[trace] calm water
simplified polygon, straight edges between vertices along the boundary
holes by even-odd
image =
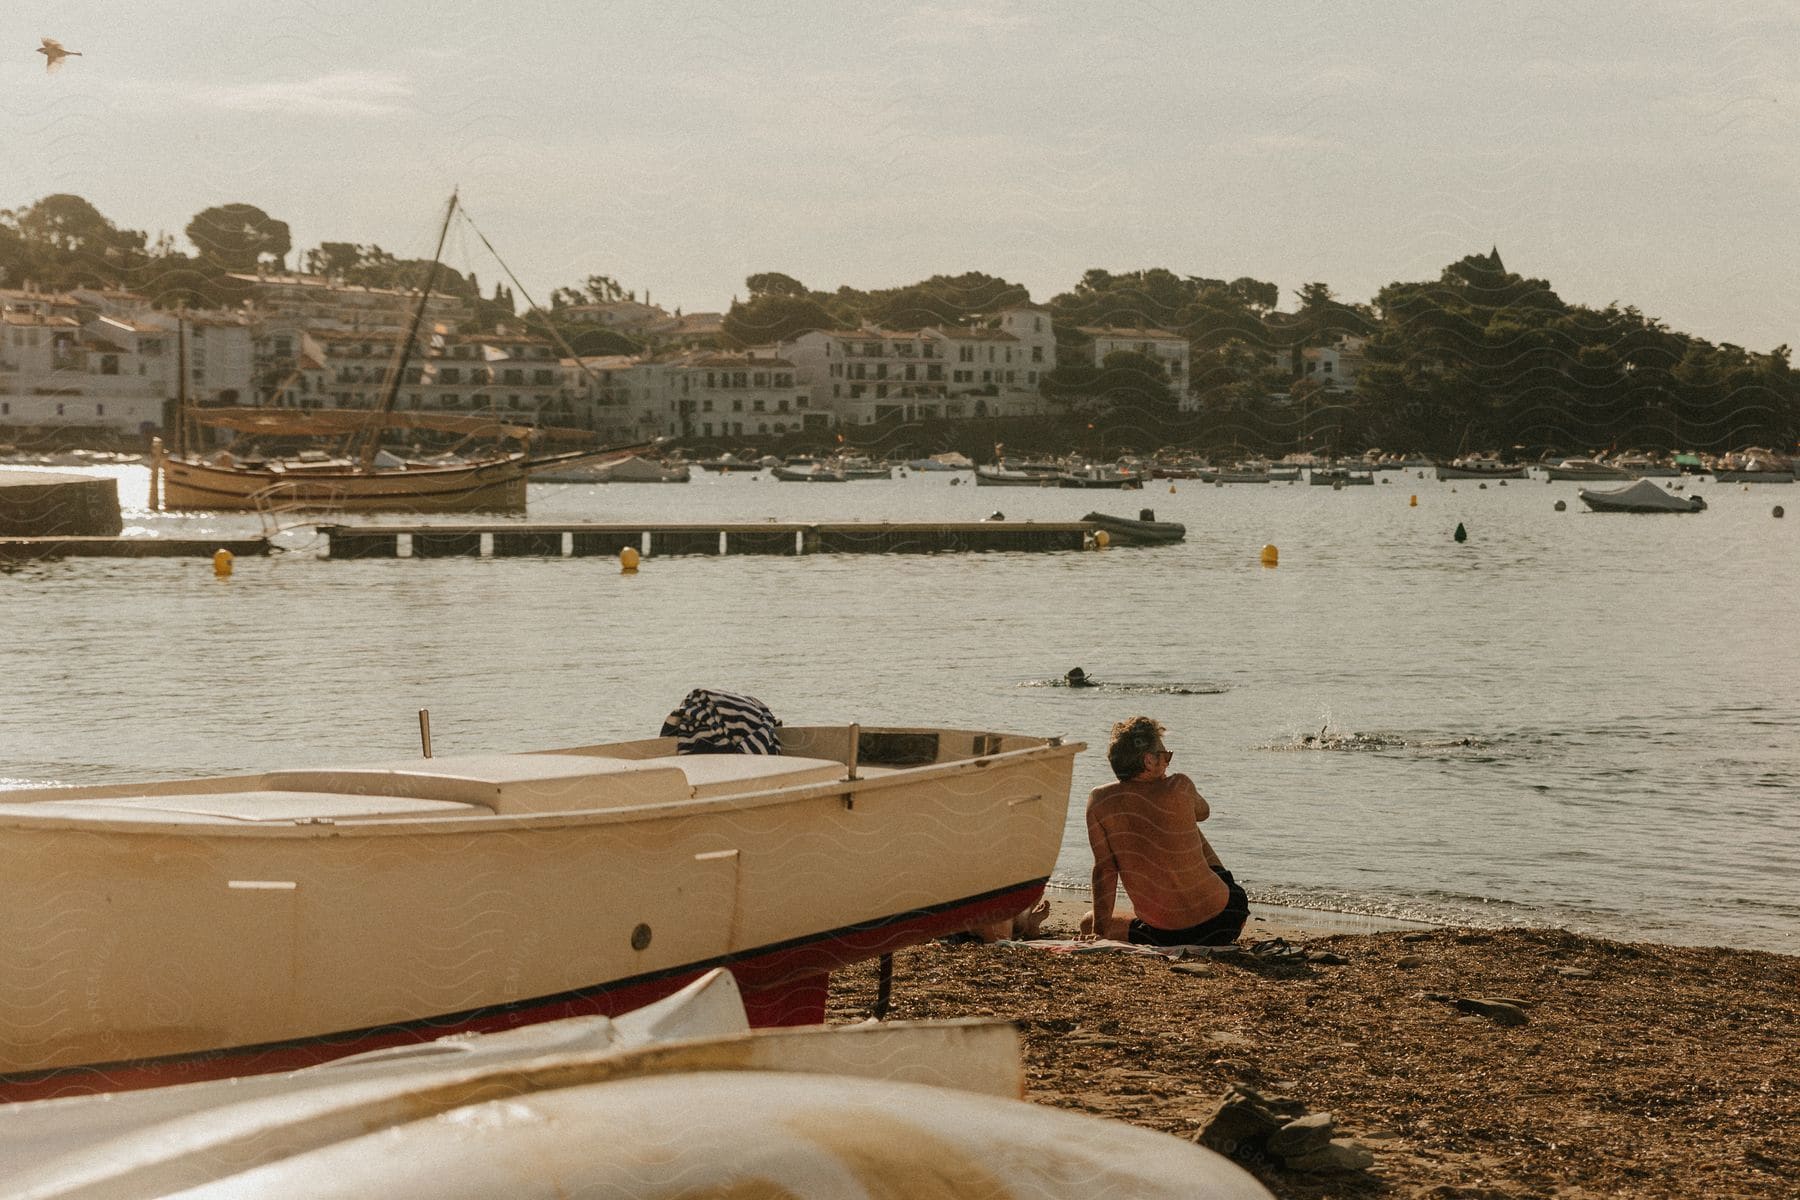
[[[1181,546],[1096,553],[649,560],[634,578],[606,559],[323,562],[305,529],[282,535],[293,549],[215,581],[207,561],[67,560],[0,574],[0,774],[8,783],[110,781],[414,754],[417,708],[431,708],[437,753],[547,747],[648,735],[692,685],[748,690],[790,721],[968,725],[1084,739],[1059,880],[1084,886],[1089,863],[1078,798],[1109,777],[1102,752],[1110,722],[1141,711],[1165,721],[1176,760],[1214,804],[1209,836],[1255,896],[1348,911],[1487,924],[1550,923],[1617,937],[1800,950],[1800,632],[1800,513],[1775,521],[1772,506],[1800,504],[1800,487],[1696,485],[1712,508],[1695,516],[1599,516],[1580,511],[1573,483],[1450,484],[1398,475],[1373,488],[1179,484],[1132,493],[976,488],[939,474],[823,488],[710,475],[686,486],[532,486],[533,519],[979,519],[999,508],[1008,520],[1077,518],[1092,507],[1132,516],[1143,505],[1190,528]],[[128,529],[250,534],[254,519],[129,512]],[[1082,691],[1046,685],[1077,663],[1110,686]],[[127,507],[143,504],[143,469],[115,468]],[[1278,570],[1257,565],[1264,543],[1280,547]]]

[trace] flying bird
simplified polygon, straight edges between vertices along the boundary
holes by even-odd
[[[81,56],[82,52],[66,50],[57,40],[47,37],[43,37],[37,52],[46,56],[46,68],[47,72],[55,71],[61,67],[63,59],[70,56]]]

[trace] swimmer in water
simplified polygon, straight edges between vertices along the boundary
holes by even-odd
[[[1098,686],[1097,682],[1087,677],[1083,669],[1078,666],[1069,670],[1065,677],[1065,685],[1071,688],[1092,687]]]

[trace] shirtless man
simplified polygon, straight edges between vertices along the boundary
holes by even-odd
[[[1211,814],[1209,806],[1186,775],[1167,773],[1173,754],[1164,746],[1162,725],[1141,715],[1115,724],[1107,757],[1120,782],[1096,788],[1089,797],[1085,818],[1095,861],[1092,877],[1093,910],[1082,919],[1081,936],[1153,945],[1226,945],[1235,941],[1249,915],[1246,895],[1219,860],[1197,825]],[[1117,886],[1122,883],[1135,911],[1115,911]]]

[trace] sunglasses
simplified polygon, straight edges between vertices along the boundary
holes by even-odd
[[[1172,751],[1166,750],[1154,750],[1149,752],[1149,755],[1162,758],[1165,763],[1172,761],[1174,755]]]

